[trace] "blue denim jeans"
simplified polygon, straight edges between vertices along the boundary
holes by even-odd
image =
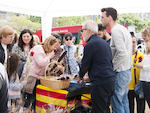
[[[114,94],[112,98],[112,105],[111,103],[112,107],[112,112],[115,113],[130,113],[129,109],[128,94],[128,85],[131,80],[131,72],[130,70],[126,70],[126,71],[117,72],[116,75],[117,76],[116,79],[115,89]]]

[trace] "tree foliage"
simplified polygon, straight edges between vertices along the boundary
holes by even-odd
[[[41,17],[33,16],[27,16],[27,19],[32,21],[33,22],[37,23],[41,23]]]
[[[10,21],[3,22],[3,25],[10,25],[12,27],[19,33],[24,29],[29,29],[33,32],[35,32],[37,30],[41,29],[41,23],[36,22],[32,22],[29,18],[30,17],[22,16],[18,16],[14,15],[8,20]]]
[[[74,17],[76,16],[73,16],[69,17],[61,17],[57,18],[55,22],[57,22],[55,24],[57,25],[52,27],[64,26],[77,25],[81,25],[82,23],[83,22],[87,20],[91,20],[92,18],[92,16],[78,16]],[[96,16],[96,22],[98,20]]]
[[[139,18],[136,14],[122,14],[118,16],[118,23],[123,24],[125,24],[129,26],[135,26],[136,33],[137,32],[139,32],[146,27],[148,27],[150,25],[150,21],[147,19],[143,19]]]

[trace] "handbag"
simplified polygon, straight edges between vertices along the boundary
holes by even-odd
[[[143,88],[142,83],[143,82],[139,81],[134,90],[137,95],[141,95],[142,96],[143,95],[144,96]]]
[[[22,91],[27,93],[32,94],[33,92],[33,90],[35,86],[37,78],[29,75],[30,69],[31,65],[32,67],[31,61],[32,63],[32,57],[34,53],[35,52],[31,51],[30,55],[26,63],[25,68],[26,68],[25,73],[26,74],[25,78],[22,79],[25,80],[27,82],[25,86],[24,84],[24,88],[23,86]]]
[[[26,85],[22,88],[22,91],[27,93],[32,94],[33,92],[33,90],[35,86],[37,78],[32,76],[28,76]]]

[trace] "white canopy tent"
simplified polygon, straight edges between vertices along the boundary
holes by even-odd
[[[42,0],[0,0],[0,11],[5,11],[18,13],[32,15],[37,16],[41,16],[42,18],[42,30],[43,38],[49,36],[49,35],[51,32],[52,23],[52,19],[53,17],[68,16],[74,16],[93,15],[99,15],[101,14],[100,9],[104,7],[113,7],[117,9],[118,13],[133,13],[150,12],[149,0],[106,0]]]

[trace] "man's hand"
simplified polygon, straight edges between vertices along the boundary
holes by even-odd
[[[83,78],[80,78],[78,75],[77,82],[79,85],[82,81],[83,83]]]

